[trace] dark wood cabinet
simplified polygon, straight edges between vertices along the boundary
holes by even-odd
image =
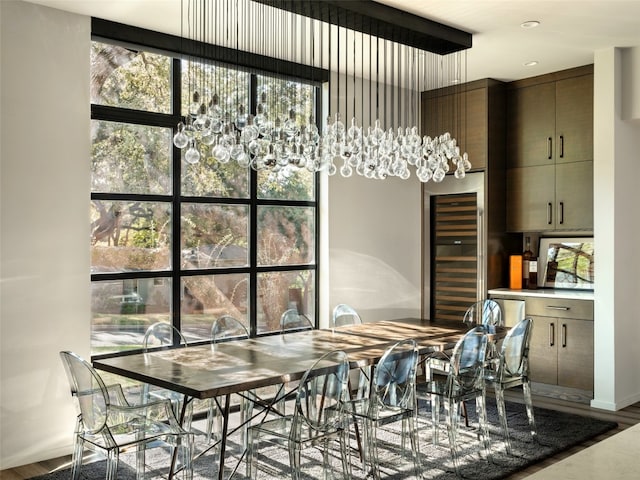
[[[531,381],[535,382],[593,392],[594,384],[594,325],[593,300],[581,299],[520,295],[493,293],[489,297],[499,300],[519,300],[525,302],[524,315],[533,318],[533,325],[529,356]]]
[[[456,89],[452,86],[453,90],[425,92],[423,99],[423,134],[433,137],[448,132],[457,140],[462,152],[467,152],[472,165],[472,171],[485,169],[487,165],[488,147],[487,139],[489,134],[488,123],[488,88],[482,88]]]
[[[556,164],[568,162],[587,161],[593,161],[593,73],[556,81],[556,99],[555,112],[556,116],[555,159]]]
[[[593,321],[552,317],[532,316],[534,325],[530,350],[531,381],[589,391],[593,391]]]
[[[537,85],[526,86],[508,91],[507,114],[507,144],[508,166],[513,167],[523,167],[539,165],[550,165],[554,164],[552,145],[555,134],[555,82],[550,82]]]
[[[507,228],[511,232],[570,230],[593,230],[593,69],[591,65],[511,83],[507,93]]]
[[[593,161],[565,163],[557,165],[547,165],[507,169],[507,225],[509,230],[514,232],[564,230],[593,230]]]

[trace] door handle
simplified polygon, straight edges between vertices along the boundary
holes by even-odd
[[[559,157],[562,158],[564,157],[564,139],[563,135],[560,135],[560,152]]]
[[[548,225],[551,225],[552,223],[552,208],[553,206],[551,202],[548,203],[547,214],[547,221]]]
[[[563,349],[564,348],[567,346],[566,339],[567,328],[566,324],[562,324],[561,337],[561,341]]]
[[[548,137],[548,159],[552,159],[552,137]]]
[[[559,211],[560,209],[559,216],[559,223],[562,224],[563,224],[564,220],[564,202],[559,202]]]
[[[555,342],[555,325],[554,323],[550,323],[549,326],[549,346],[552,347],[554,346]]]
[[[562,306],[547,305],[546,308],[548,309],[555,310],[559,310],[566,311],[570,310],[570,307]]]

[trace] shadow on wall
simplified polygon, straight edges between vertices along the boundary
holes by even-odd
[[[365,321],[371,321],[386,318],[399,318],[420,315],[420,288],[411,282],[399,272],[386,263],[377,258],[348,250],[336,249],[330,249],[330,300],[332,306],[338,303],[346,303],[358,310]],[[362,315],[362,311],[372,311],[376,311],[372,316]]]

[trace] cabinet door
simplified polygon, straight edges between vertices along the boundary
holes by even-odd
[[[556,156],[555,160],[557,164],[566,162],[593,161],[593,75],[584,75],[577,77],[556,81]]]
[[[545,231],[553,228],[554,216],[553,208],[555,201],[555,166],[551,165],[507,169],[507,230],[512,231]]]
[[[423,135],[428,135],[432,137],[448,132],[455,138],[462,152],[467,152],[473,170],[484,170],[487,165],[488,111],[488,93],[486,88],[481,88],[459,93],[443,95],[426,99],[423,104]]]
[[[556,91],[554,82],[540,84],[511,90],[508,95],[507,106],[507,145],[508,161],[511,167],[521,167],[539,165],[548,165],[554,163],[554,145],[556,116],[555,111],[555,99]]]
[[[557,164],[555,171],[556,193],[556,207],[555,224],[557,230],[566,229],[571,230],[582,229],[593,230],[593,161],[578,162]]]
[[[557,347],[556,343],[558,323],[557,319],[549,317],[532,316],[533,320],[533,325],[529,356],[530,360],[531,381],[555,385],[558,383],[558,374]]]
[[[593,322],[585,320],[563,319],[558,321],[558,330],[557,334],[558,342],[558,385],[585,390],[593,391],[593,375],[594,353]]]

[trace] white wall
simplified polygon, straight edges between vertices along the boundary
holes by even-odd
[[[328,178],[328,203],[326,220],[328,225],[328,283],[329,291],[327,308],[330,312],[338,303],[347,303],[358,311],[364,321],[412,317],[419,317],[421,312],[421,184],[415,175],[415,169],[410,166],[411,178],[405,181],[397,178],[370,180],[353,173],[352,177],[344,178],[338,173]],[[383,128],[396,130],[398,126],[419,126],[419,94],[412,95],[409,90],[380,85],[376,96],[376,84],[357,78],[355,84],[355,114],[359,125],[366,127],[378,120]],[[344,124],[348,129],[354,114],[354,104],[344,99],[353,97],[352,77],[338,76],[332,73],[329,113],[340,112]],[[414,105],[411,109],[402,107],[408,104]],[[337,161],[338,172],[343,163]],[[377,99],[381,104],[376,107]]]
[[[63,349],[71,349],[88,356],[90,319],[89,259],[89,69],[90,22],[87,18],[22,2],[2,0],[0,4],[1,107],[0,112],[0,330],[0,470],[69,453],[75,418],[74,408],[58,352]]]
[[[630,84],[633,61],[639,61],[628,49],[606,49],[595,53],[594,78],[594,230],[596,252],[595,277],[597,281],[594,306],[595,368],[594,399],[591,406],[612,410],[617,410],[640,400],[640,348],[640,315],[636,306],[640,293],[638,274],[640,270],[640,257],[637,247],[640,241],[640,223],[636,207],[640,202],[638,179],[640,175],[640,122],[624,121],[623,113],[629,101],[622,92],[640,94],[640,84]]]
[[[421,192],[420,183],[414,175],[406,181],[394,178],[379,181],[366,179],[355,175],[349,178],[342,178],[337,175],[329,179],[329,279],[330,287],[329,300],[331,309],[338,303],[346,303],[358,310],[364,321],[420,316],[421,248]]]

